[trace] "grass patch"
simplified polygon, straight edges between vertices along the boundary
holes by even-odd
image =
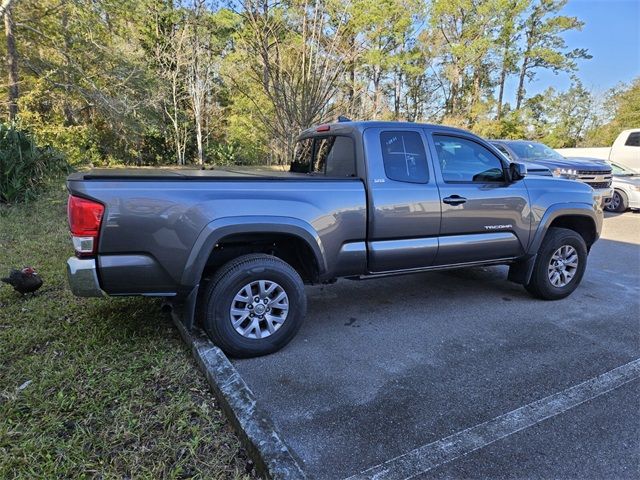
[[[66,284],[65,261],[72,252],[66,221],[66,192],[58,181],[57,186],[32,203],[0,208],[0,274],[5,275],[11,267],[33,266],[43,277],[45,284],[34,298],[20,296],[4,283],[0,289],[0,478],[59,478],[63,477],[146,478],[247,478],[248,462],[233,431],[218,407],[167,314],[161,313],[159,301],[141,298],[78,299],[72,296]]]

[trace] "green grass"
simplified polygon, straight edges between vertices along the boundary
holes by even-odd
[[[11,267],[34,266],[44,279],[44,286],[34,298],[20,296],[7,285],[0,283],[0,478],[245,478],[248,462],[231,427],[221,412],[167,314],[161,312],[159,301],[141,298],[78,299],[72,296],[66,284],[65,261],[72,252],[66,221],[66,192],[60,182],[38,200],[28,204],[0,207],[0,274],[5,275]]]

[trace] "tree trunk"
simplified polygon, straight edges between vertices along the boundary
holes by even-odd
[[[202,138],[202,120],[198,119],[196,127],[196,134],[198,153],[198,154],[199,163],[202,167],[204,164],[203,145]]]
[[[498,98],[497,105],[497,120],[500,120],[502,117],[503,97],[504,95],[504,88],[506,77],[506,73],[504,69],[501,73],[499,88]]]
[[[450,95],[447,104],[445,107],[445,112],[452,116],[456,113],[457,108],[456,107],[456,102],[458,95],[458,88],[457,79],[451,84]]]
[[[177,83],[178,81],[177,73],[174,73],[172,79],[172,108],[171,119],[173,126],[177,160],[178,165],[185,165],[184,153],[186,141],[183,141],[181,130],[179,114],[179,104],[177,88],[178,89]]]
[[[62,17],[61,21],[64,43],[63,58],[64,56],[64,66],[65,68],[63,74],[65,86],[64,87],[65,94],[63,102],[63,112],[65,120],[64,122],[65,126],[70,126],[74,124],[74,116],[70,101],[71,93],[71,80],[69,76],[69,58],[71,47],[71,42],[68,27],[68,13],[66,9],[62,13]]]
[[[374,119],[377,119],[378,115],[380,90],[381,68],[379,73],[378,71],[378,67],[374,67],[373,71],[374,71],[373,79],[374,89],[373,110],[374,108]]]
[[[528,58],[526,55],[523,60],[523,63],[520,71],[516,102],[516,110],[520,110],[524,97],[524,82],[527,70],[528,64]]]
[[[348,41],[349,55],[352,57],[349,63],[348,73],[349,77],[348,84],[348,115],[351,117],[357,117],[356,112],[356,61],[353,57],[353,53],[355,50],[355,43],[356,39],[354,34],[349,34]]]
[[[353,117],[357,117],[356,112],[356,82],[355,61],[352,61],[350,65],[349,74],[349,115]]]
[[[472,99],[471,104],[468,110],[467,117],[471,122],[475,122],[475,118],[471,118],[475,109],[475,108],[480,101],[481,91],[481,68],[478,64],[474,68],[472,83],[473,87],[472,94]]]
[[[497,104],[497,120],[500,120],[502,116],[503,99],[504,95],[504,90],[507,74],[507,62],[506,58],[508,50],[508,44],[505,44],[503,51],[502,66],[500,77],[499,86],[499,90]]]
[[[534,25],[526,33],[527,38],[526,47],[523,57],[523,62],[520,70],[516,101],[516,110],[519,110],[521,108],[525,93],[524,84],[529,65],[528,65],[530,58],[530,54],[533,44],[532,38]]]
[[[401,102],[402,80],[402,72],[397,71],[395,75],[394,102],[394,120],[399,120],[400,116]]]
[[[270,70],[269,53],[269,40],[268,36],[263,34],[262,49],[261,53],[263,64],[263,77],[262,79],[264,91],[268,94],[270,90],[270,83],[271,74]],[[268,0],[263,0],[262,5],[262,9],[263,21],[266,26],[269,16],[269,7]]]
[[[18,104],[17,104],[19,96],[18,80],[18,56],[15,43],[15,39],[13,29],[13,23],[11,10],[7,9],[4,16],[7,45],[7,65],[9,74],[8,79],[9,121],[13,121],[16,119],[18,112]]]

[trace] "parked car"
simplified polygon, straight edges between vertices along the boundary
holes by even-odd
[[[300,328],[307,309],[304,283],[329,283],[339,278],[366,279],[413,272],[481,265],[509,264],[509,279],[523,285],[535,297],[553,301],[570,295],[581,282],[591,245],[599,238],[603,217],[598,195],[585,184],[552,177],[526,177],[526,166],[508,161],[492,144],[468,132],[444,126],[386,122],[344,122],[318,126],[300,134],[290,172],[245,172],[218,170],[96,170],[71,174],[66,185],[70,193],[68,215],[76,255],[68,260],[68,276],[72,291],[78,296],[137,295],[168,297],[180,308],[187,329],[198,321],[217,345],[233,356],[254,356],[274,352],[289,342]]]
[[[640,174],[621,165],[612,163],[613,173],[613,184],[614,192],[610,201],[605,204],[605,210],[613,212],[623,212],[629,209],[640,209]]]
[[[601,196],[604,204],[613,196],[612,181],[612,170],[610,165],[605,162],[588,158],[566,158],[542,143],[524,140],[491,140],[492,144],[512,160],[526,164],[531,162],[548,167],[554,176],[567,179],[580,181],[592,187]]]
[[[618,136],[611,147],[579,148],[574,148],[556,149],[560,154],[568,158],[577,157],[591,157],[617,164],[634,171],[640,174],[640,128],[623,130]]]

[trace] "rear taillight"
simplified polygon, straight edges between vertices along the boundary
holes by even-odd
[[[96,253],[99,231],[104,210],[104,206],[100,203],[71,195],[68,200],[68,218],[74,246],[77,257],[88,256]]]

